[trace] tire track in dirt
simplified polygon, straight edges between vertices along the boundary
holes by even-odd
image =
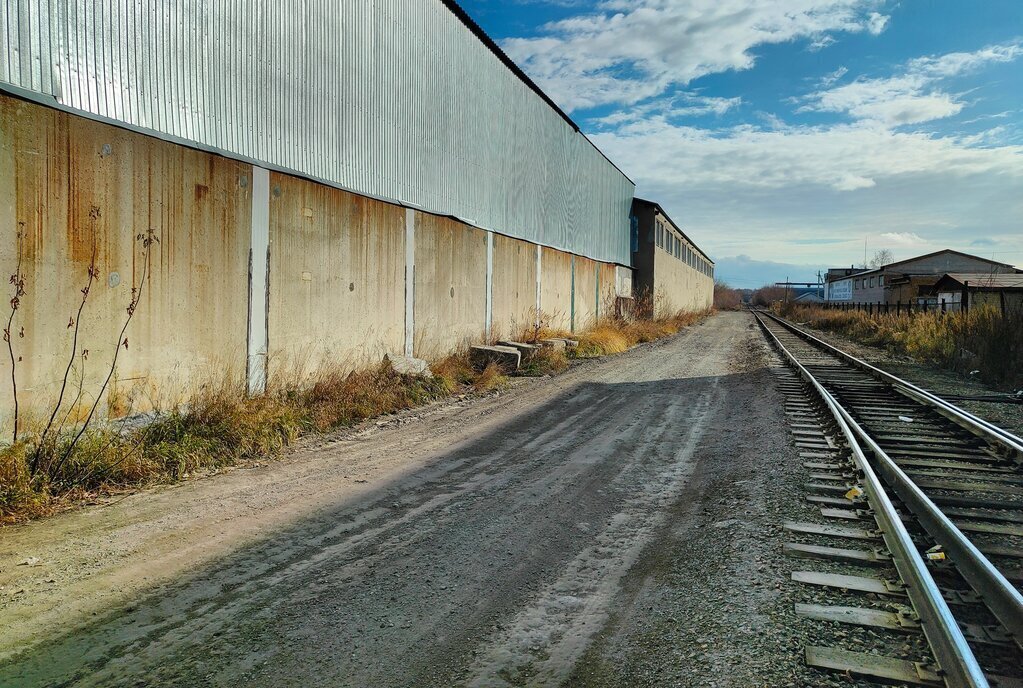
[[[683,493],[706,422],[728,398],[721,385],[736,333],[745,329],[745,316],[726,313],[675,337],[463,411],[440,411],[430,420],[365,439],[320,444],[297,466],[275,465],[283,480],[276,484],[263,473],[235,473],[193,488],[164,492],[140,522],[90,524],[84,514],[70,515],[71,523],[39,530],[73,532],[79,547],[102,535],[131,533],[142,563],[108,567],[98,580],[64,584],[69,595],[122,579],[137,598],[64,635],[54,635],[0,662],[0,685],[363,685],[452,685],[499,676],[513,682],[540,675],[550,682],[566,675],[602,619],[621,580],[662,522],[668,505]],[[180,561],[165,549],[176,543],[186,552],[204,534],[238,542],[206,559],[183,578],[146,591],[139,578],[163,561],[180,571]],[[356,459],[380,471],[367,485],[350,485]],[[238,537],[237,520],[257,531],[259,539]]]

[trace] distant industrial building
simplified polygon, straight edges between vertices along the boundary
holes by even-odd
[[[826,302],[873,304],[923,303],[938,304],[938,295],[935,287],[939,279],[947,273],[964,273],[990,275],[1020,273],[1011,265],[948,249],[940,251],[882,266],[875,269],[836,268],[828,270],[825,287],[825,298]]]
[[[648,303],[656,316],[679,310],[699,310],[712,307],[713,302],[714,264],[666,213],[656,202],[635,198],[632,204],[632,264],[634,268],[634,291],[641,304]]]
[[[939,304],[943,304],[946,309],[965,310],[986,305],[993,307],[1004,313],[1023,313],[1023,273],[950,273],[942,276],[935,284],[934,289]]]
[[[17,316],[18,384],[25,407],[50,403],[61,383],[71,349],[67,328],[96,255],[96,281],[83,314],[79,346],[92,352],[84,369],[86,391],[104,375],[132,293],[141,294],[108,396],[111,413],[172,406],[217,375],[240,381],[257,394],[272,380],[308,379],[327,366],[360,367],[395,353],[432,359],[466,343],[512,335],[540,320],[573,331],[589,326],[619,299],[632,297],[630,222],[634,185],[452,0],[382,3],[305,2],[301,12],[240,4],[150,0],[114,4],[24,0],[8,3],[0,20],[0,266],[10,275],[20,263],[29,281]],[[674,252],[677,267],[657,263],[659,285],[675,308],[710,304],[710,261],[679,233],[660,253]],[[151,230],[159,240],[146,261],[136,237]],[[12,408],[12,388],[2,385],[0,409]]]

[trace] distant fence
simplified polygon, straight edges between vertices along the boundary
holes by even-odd
[[[879,302],[862,303],[842,302],[825,302],[814,304],[818,307],[828,310],[853,311],[864,312],[870,315],[890,314],[899,315],[909,315],[915,313],[936,313],[969,312],[970,308],[969,301],[948,301],[944,299],[936,300],[923,300],[915,302],[905,302],[899,301],[895,303]],[[1002,315],[1006,315],[1007,311],[1006,301],[1003,297],[999,304]]]

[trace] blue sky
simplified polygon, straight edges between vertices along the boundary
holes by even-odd
[[[777,279],[811,280],[819,268],[862,263],[866,253],[888,248],[899,259],[948,247],[1023,266],[1023,3],[1018,0],[953,1],[809,0],[462,0],[463,7],[635,182],[638,195],[657,200],[718,263],[718,274],[735,286],[752,287]]]

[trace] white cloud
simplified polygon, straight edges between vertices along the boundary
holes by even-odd
[[[598,146],[637,180],[656,180],[665,187],[699,188],[709,185],[739,189],[745,187],[778,188],[796,186],[824,187],[839,191],[852,191],[874,187],[879,181],[905,175],[938,172],[948,175],[1003,174],[1023,178],[1023,146],[973,147],[970,140],[951,137],[935,137],[922,133],[902,133],[868,123],[818,127],[787,127],[765,130],[745,125],[718,131],[675,125],[658,116],[622,126],[616,130],[590,136]]]
[[[968,136],[938,136],[920,132],[902,132],[869,122],[813,127],[776,124],[774,128],[747,125],[711,130],[682,126],[657,117],[590,136],[638,184],[637,195],[657,199],[711,256],[744,253],[787,263],[829,262],[839,264],[859,260],[865,237],[870,237],[871,248],[890,247],[912,256],[922,246],[972,250],[967,242],[978,237],[1020,237],[1023,227],[1023,145],[990,146]]]
[[[842,66],[821,79],[821,86],[829,87],[835,83],[847,74],[849,70],[846,67]]]
[[[882,33],[886,27],[889,20],[889,17],[876,12],[871,12],[868,18],[867,25],[867,30],[874,35],[878,35]]]
[[[831,35],[825,34],[815,39],[809,44],[808,49],[812,52],[817,52],[835,43],[837,41]]]
[[[880,237],[889,243],[901,246],[918,246],[928,243],[928,241],[914,232],[885,232],[880,234]]]
[[[887,18],[871,10],[879,4],[878,0],[714,0],[606,0],[595,13],[583,14],[546,25],[542,37],[503,40],[502,48],[564,108],[571,110],[613,103],[632,104],[660,94],[673,85],[683,85],[705,74],[752,68],[755,60],[751,50],[757,46],[806,39],[823,46],[832,32],[880,32]]]
[[[616,128],[629,124],[639,123],[654,117],[669,119],[711,115],[720,116],[742,104],[742,97],[727,98],[704,96],[697,93],[683,92],[669,98],[659,98],[617,111],[602,117],[589,119],[589,123],[603,128],[609,127]]]
[[[1023,54],[1023,44],[1017,43],[988,46],[977,51],[965,53],[959,52],[936,56],[923,57],[912,60],[909,64],[909,71],[935,78],[952,77],[982,67],[990,63],[1004,63],[1013,61]]]
[[[971,53],[951,53],[944,55],[919,58],[909,61],[901,74],[887,78],[861,79],[839,86],[831,87],[835,80],[827,77],[821,82],[825,88],[805,97],[806,104],[799,110],[845,113],[858,120],[867,120],[893,126],[912,124],[946,118],[960,113],[965,106],[959,97],[939,89],[940,81],[980,68],[990,63],[1011,61],[1023,54],[1023,46],[1016,44],[990,46]]]

